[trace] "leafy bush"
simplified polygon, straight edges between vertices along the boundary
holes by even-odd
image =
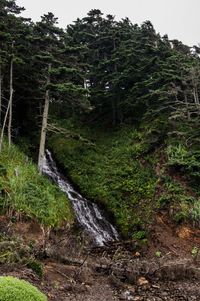
[[[35,287],[29,283],[23,280],[20,280],[14,277],[8,276],[6,277],[0,277],[0,301],[47,301],[47,297],[42,293]]]
[[[168,161],[168,165],[179,169],[187,175],[188,179],[199,181],[200,177],[200,152],[196,150],[190,150],[182,144],[177,144],[179,145],[170,145],[167,149]]]
[[[42,263],[37,260],[33,258],[29,258],[27,264],[26,264],[28,268],[32,269],[41,279],[44,273],[44,267]]]
[[[199,227],[200,223],[200,199],[198,199],[194,204],[194,205],[190,212],[192,221]]]
[[[147,238],[147,233],[144,231],[139,231],[135,233],[134,232],[133,238],[137,240],[142,240],[146,238]]]
[[[24,263],[25,260],[31,256],[31,252],[30,248],[26,245],[23,244],[21,240],[16,238],[9,235],[5,235],[1,234],[0,237],[0,264],[7,263],[11,264],[14,263]]]

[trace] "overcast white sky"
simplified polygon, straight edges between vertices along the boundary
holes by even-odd
[[[140,24],[146,20],[150,20],[153,24],[157,32],[161,32],[161,35],[167,34],[171,40],[176,38],[180,40],[184,43],[192,46],[192,45],[200,43],[200,0],[70,0],[16,0],[17,4],[26,8],[26,11],[23,15],[30,17],[35,21],[39,20],[41,15],[48,12],[53,12],[59,19],[60,26],[66,28],[67,24],[71,23],[79,17],[84,17],[90,9],[99,8],[103,13],[115,15],[117,19],[128,17],[134,23]]]

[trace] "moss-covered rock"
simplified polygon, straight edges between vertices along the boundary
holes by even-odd
[[[6,277],[0,277],[0,301],[47,301],[47,297],[42,293],[35,287],[29,283],[23,280],[20,280],[14,277],[8,276]]]

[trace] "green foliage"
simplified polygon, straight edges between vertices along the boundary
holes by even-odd
[[[135,233],[134,232],[133,238],[137,240],[143,240],[147,238],[147,234],[146,231],[139,231]]]
[[[19,127],[22,134],[38,140],[38,129],[45,92],[48,88],[52,100],[50,111],[52,118],[59,120],[77,118],[86,121],[90,128],[66,124],[76,135],[70,138],[67,134],[52,135],[50,143],[58,162],[63,165],[71,178],[88,197],[102,203],[112,213],[123,234],[132,236],[134,231],[143,231],[143,225],[150,222],[155,208],[170,209],[175,220],[179,222],[191,219],[197,223],[200,213],[198,202],[200,173],[199,128],[200,70],[199,47],[193,47],[193,51],[186,45],[177,40],[169,41],[168,36],[160,37],[149,20],[140,26],[132,24],[128,18],[118,21],[111,15],[104,16],[100,10],[91,10],[86,17],[77,20],[64,31],[57,26],[57,18],[51,13],[42,16],[40,21],[35,23],[17,16],[22,10],[14,1],[1,1],[1,11],[0,28],[1,43],[0,56],[3,94],[2,107],[7,105],[9,81],[8,71],[10,66],[10,59],[13,58],[14,64],[13,133]],[[56,226],[65,220],[73,220],[70,206],[63,194],[45,178],[39,176],[35,167],[20,154],[13,146],[8,152],[7,147],[0,156],[0,208],[4,211],[9,208],[36,218],[40,222],[48,226]],[[174,180],[170,173],[184,177],[185,183]],[[80,134],[93,142],[79,139]],[[157,172],[157,164],[161,164],[161,169]],[[26,150],[26,141],[22,145]],[[52,126],[51,131],[57,131]],[[191,189],[186,190],[187,184]]]
[[[199,199],[194,193],[189,186],[184,186],[179,182],[173,179],[169,176],[162,176],[159,183],[162,187],[163,190],[161,195],[158,200],[158,208],[168,209],[170,213],[172,218],[178,223],[185,222],[190,222],[198,224],[199,219],[200,215],[199,204]]]
[[[198,221],[200,214],[199,200],[195,193],[195,189],[186,184],[186,179],[179,180],[179,176],[175,179],[168,174],[171,162],[176,159],[182,162],[185,152],[181,147],[164,147],[162,143],[165,136],[164,130],[159,130],[160,124],[159,120],[155,120],[155,122],[149,126],[145,123],[142,128],[137,130],[130,127],[126,126],[113,130],[100,130],[99,127],[90,128],[71,121],[66,122],[62,121],[58,123],[74,133],[80,134],[93,142],[93,144],[87,144],[82,140],[75,139],[61,135],[50,135],[49,144],[52,149],[57,160],[66,170],[66,172],[74,182],[87,197],[101,203],[112,213],[118,226],[123,234],[139,239],[143,239],[143,232],[146,227],[151,221],[157,209],[163,209],[168,210],[173,220],[178,223],[183,222],[191,222],[198,225]],[[160,164],[160,172],[156,175],[155,171],[158,163]],[[158,160],[165,158],[166,162],[161,165]],[[161,151],[157,152],[157,148],[162,146]],[[167,158],[164,157],[167,151]]]
[[[194,256],[194,257],[198,255],[199,251],[199,248],[195,246],[194,246],[191,251],[192,256]]]
[[[19,239],[13,237],[2,235],[0,237],[0,263],[6,263],[10,264],[15,263],[24,263],[31,255],[31,251],[29,247],[24,245]]]
[[[199,181],[200,177],[200,153],[198,150],[186,148],[184,145],[180,144],[176,145],[170,145],[167,150],[168,160],[168,165],[179,169],[189,178],[195,182]]]
[[[192,220],[194,223],[195,224],[199,227],[200,221],[200,199],[197,199],[194,203],[194,204],[190,211],[190,216]]]
[[[156,251],[155,254],[156,257],[160,258],[162,254],[161,251]]]
[[[32,269],[41,279],[44,273],[44,267],[42,263],[33,258],[30,258],[26,264],[28,268]]]
[[[11,148],[5,147],[3,151],[0,155],[0,163],[7,172],[0,175],[0,181],[1,193],[0,202],[1,210],[6,210],[9,208],[19,212],[27,216],[34,217],[41,223],[49,227],[54,227],[59,226],[63,221],[73,222],[73,216],[71,206],[66,197],[59,189],[46,178],[39,175],[36,166],[18,150],[18,148],[13,145]]]
[[[56,158],[61,165],[64,166],[68,174],[74,183],[79,186],[82,192],[89,198],[101,203],[113,214],[117,224],[124,235],[132,235],[135,230],[138,231],[145,225],[151,221],[154,206],[153,201],[157,182],[157,178],[153,170],[151,157],[147,155],[142,163],[137,159],[135,159],[136,152],[135,145],[137,134],[136,130],[126,127],[121,128],[116,131],[107,131],[107,133],[96,128],[93,130],[83,127],[76,126],[71,128],[74,132],[81,133],[82,136],[91,140],[96,144],[92,145],[86,144],[80,140],[76,140],[59,135],[53,135],[50,140],[49,144],[53,151]]]
[[[34,253],[34,249],[32,245],[32,247],[24,244],[22,240],[18,238],[13,236],[1,235],[0,238],[0,263],[3,264],[12,264],[16,263],[24,265],[31,269],[40,277],[42,277],[44,272],[43,264],[36,259]]]
[[[9,276],[5,276],[7,277],[0,277],[0,301],[47,301],[47,297],[42,293],[35,287],[26,281],[17,279],[17,278]]]

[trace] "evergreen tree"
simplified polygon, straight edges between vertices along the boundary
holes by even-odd
[[[37,23],[34,29],[34,38],[37,45],[37,54],[35,58],[40,66],[41,74],[41,79],[44,83],[41,90],[44,91],[45,97],[43,112],[42,124],[38,162],[38,166],[40,171],[42,170],[43,158],[44,158],[46,135],[48,124],[49,105],[51,99],[55,101],[57,100],[57,105],[61,104],[65,101],[70,101],[72,107],[76,101],[80,105],[79,100],[85,92],[83,85],[83,81],[80,86],[80,75],[74,65],[72,69],[73,62],[67,54],[73,51],[73,48],[71,48],[66,44],[67,40],[63,31],[56,26],[57,20],[52,13],[47,14],[42,17],[41,21]]]

